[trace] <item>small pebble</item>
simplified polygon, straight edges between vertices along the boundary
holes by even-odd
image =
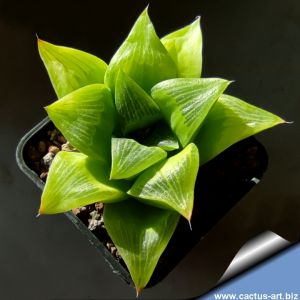
[[[110,242],[108,242],[107,241],[106,246],[110,251],[111,247],[115,246]]]
[[[92,217],[92,220],[98,220],[100,217],[100,213],[99,215],[98,211],[94,210],[95,211],[90,212],[90,216]]]
[[[63,151],[72,152],[77,152],[77,149],[74,147],[68,142],[66,143],[61,146],[61,150]]]
[[[47,153],[42,159],[42,161],[45,166],[50,167],[51,164],[55,156],[55,154],[51,152]]]
[[[117,249],[115,246],[112,246],[110,250],[112,254],[112,255],[116,255]]]
[[[79,208],[72,209],[72,212],[76,215],[80,214],[81,212],[85,212],[87,208],[84,206],[83,207],[79,207]]]
[[[54,145],[51,146],[48,148],[48,152],[55,154],[56,154],[61,150],[56,146],[52,146]]]
[[[42,172],[40,175],[40,179],[45,180],[47,178],[48,172]]]
[[[88,229],[92,231],[96,229],[100,224],[100,221],[95,219],[90,219],[89,222]]]
[[[80,213],[80,209],[78,208],[74,208],[76,209],[72,209],[73,214],[76,215]]]

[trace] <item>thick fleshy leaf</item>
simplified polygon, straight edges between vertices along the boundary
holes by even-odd
[[[124,134],[144,127],[156,121],[161,118],[161,114],[159,109],[157,105],[153,100],[137,83],[124,73],[125,72],[120,71],[117,78],[116,82],[115,91],[115,101],[116,109],[119,114],[121,118],[120,122],[121,128]]]
[[[179,214],[173,211],[148,206],[138,202],[133,199],[129,199],[119,203],[105,205],[104,210],[104,222],[109,235],[127,266],[137,290],[137,295],[147,285],[161,255],[165,249],[170,239],[174,232],[179,220]]]
[[[167,157],[167,153],[159,147],[148,147],[140,144],[133,139],[119,138],[112,138],[112,165],[110,177],[112,179],[128,179],[138,174],[151,166]]]
[[[208,114],[198,135],[195,140],[201,154],[201,163],[205,162],[211,159],[233,144],[247,137],[279,124],[285,123],[285,121],[279,117],[267,111],[252,105],[232,96],[226,95],[222,95]]]
[[[196,145],[191,143],[187,147],[177,154],[171,157],[165,161],[157,164],[143,172],[137,179],[129,191],[128,194],[138,198],[141,202],[163,208],[172,209],[178,212],[189,221],[190,221],[192,213],[194,200],[194,188],[199,166],[199,153]]]
[[[126,182],[121,181],[113,182],[109,180],[109,166],[103,162],[91,159],[81,153],[60,151],[55,157],[51,165],[43,193],[39,214],[54,214],[68,211],[75,208],[100,201],[106,203],[121,201],[127,198],[127,194],[123,192],[128,187]]]
[[[69,142],[81,152],[94,158],[107,161],[110,157],[110,145],[112,133],[114,126],[115,114],[115,110],[110,91],[104,84],[94,84],[79,89],[69,94],[45,108],[50,118],[58,129],[60,130]]]
[[[177,66],[178,72],[178,77],[189,78],[197,78],[201,76],[202,64],[202,36],[200,26],[200,18],[197,18],[194,22],[187,26],[171,33],[161,39],[162,43],[168,51],[172,58],[175,62]]]
[[[160,121],[150,128],[150,130],[146,137],[142,138],[141,139],[142,143],[148,146],[156,146],[161,148],[166,151],[171,151],[179,149],[179,143],[177,138],[174,134],[170,128],[164,121]]]
[[[184,148],[197,134],[204,119],[211,108],[226,88],[230,82],[224,79],[214,78],[199,79],[193,78],[188,79],[182,78],[178,78],[176,79],[166,80],[153,87],[152,92],[152,97],[159,106],[164,117],[171,127],[177,137]]]
[[[156,34],[154,27],[148,16],[147,8],[145,9],[136,22],[130,32],[127,38],[117,51],[110,62],[105,77],[105,82],[113,92],[114,90],[115,83],[119,70],[122,70],[141,86],[146,92],[150,92],[151,87],[163,80],[176,77],[177,73],[177,69],[174,62]]]
[[[46,42],[38,38],[38,46],[39,52],[47,70],[54,89],[59,99],[60,98],[75,90],[87,85],[104,82],[104,77],[107,67],[105,62],[93,55],[79,50],[67,47],[59,46]]]

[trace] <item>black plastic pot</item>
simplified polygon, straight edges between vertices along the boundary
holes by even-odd
[[[195,194],[195,203],[193,212],[192,225],[193,231],[190,230],[186,220],[181,220],[167,248],[160,259],[152,278],[148,286],[154,285],[163,279],[189,252],[205,235],[210,230],[226,215],[230,209],[242,199],[261,178],[267,167],[268,159],[265,149],[255,138],[251,137],[244,140],[232,146],[211,161],[200,167],[197,180]],[[44,186],[44,182],[40,179],[38,174],[30,167],[30,161],[28,155],[28,148],[46,135],[47,131],[55,128],[49,118],[45,118],[25,135],[18,144],[16,155],[18,165],[23,172],[42,190]],[[116,259],[94,233],[92,233],[82,221],[71,212],[64,213],[69,219],[89,241],[92,244],[99,250],[114,272],[124,280],[127,284],[132,284],[130,275],[125,266]]]
[[[17,163],[19,167],[24,173],[27,176],[41,189],[45,188],[44,187],[44,182],[39,178],[38,174],[31,169],[28,165],[28,157],[26,163],[26,150],[31,141],[37,139],[46,132],[47,132],[48,128],[53,127],[53,126],[48,117],[47,117],[39,123],[28,132],[24,136],[20,141],[17,147],[16,153],[16,157]],[[115,273],[122,278],[125,282],[129,284],[132,282],[129,274],[127,270],[117,261],[114,258],[108,250],[90,230],[83,224],[79,218],[75,216],[72,212],[66,212],[65,214],[68,218],[78,229],[81,233],[85,235],[90,243],[96,247]]]

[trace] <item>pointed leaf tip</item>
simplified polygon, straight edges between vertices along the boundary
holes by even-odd
[[[36,32],[35,34],[37,42],[38,45],[40,42],[42,42],[42,38],[41,40]]]
[[[143,289],[144,288],[135,287],[136,291],[136,298],[138,299]]]
[[[89,84],[100,83],[104,83],[104,76],[107,67],[106,63],[99,58],[86,52],[73,48],[55,45],[38,38],[37,40],[39,53],[41,58],[44,63],[54,89],[59,99],[71,92]]]
[[[147,15],[149,18],[149,12],[148,14],[150,3],[148,3],[144,10],[143,9],[142,15]]]
[[[40,217],[44,212],[43,206],[42,203],[43,205],[43,200],[41,199],[40,207],[39,208],[38,212],[36,216],[36,218]]]
[[[105,85],[106,83],[114,93],[117,73],[121,69],[137,83],[141,87],[147,92],[157,83],[168,78],[175,78],[177,74],[176,65],[156,34],[155,29],[148,15],[146,8],[138,18],[132,28],[128,36],[112,58],[109,64],[105,77]]]
[[[188,220],[189,227],[192,232],[192,225],[190,220]]]
[[[49,44],[51,44],[47,42],[36,35],[37,40],[37,44],[38,50],[41,56],[41,52],[44,51],[43,48],[47,43]]]
[[[144,287],[146,287],[162,254],[170,240],[174,232],[179,220],[179,214],[173,211],[153,207],[145,205],[131,198],[122,202],[104,205],[104,222],[109,235],[127,266],[135,286],[138,295]]]
[[[208,114],[197,136],[194,140],[200,151],[202,164],[210,160],[230,146],[239,141],[276,125],[286,123],[283,119],[265,110],[250,104],[235,97],[223,94],[220,97]]]
[[[293,121],[287,121],[283,119],[283,123],[288,124],[293,124],[295,122]]]
[[[178,77],[191,78],[198,78],[201,76],[202,66],[202,35],[200,25],[200,17],[197,17],[192,23],[163,37],[161,40],[170,55],[177,66],[178,72]]]

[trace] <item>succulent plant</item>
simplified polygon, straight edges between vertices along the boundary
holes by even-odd
[[[190,24],[159,39],[146,9],[139,17],[125,40],[108,64],[95,56],[76,49],[54,45],[38,39],[39,51],[59,100],[45,107],[49,117],[66,138],[79,152],[59,152],[53,160],[42,196],[39,214],[52,214],[65,212],[78,207],[97,202],[104,202],[104,221],[107,231],[127,266],[137,291],[141,291],[148,283],[160,257],[172,236],[181,216],[191,223],[194,200],[194,189],[199,166],[210,160],[236,142],[285,121],[278,116],[224,93],[230,81],[219,78],[201,78],[202,58],[202,38],[199,18]]]

